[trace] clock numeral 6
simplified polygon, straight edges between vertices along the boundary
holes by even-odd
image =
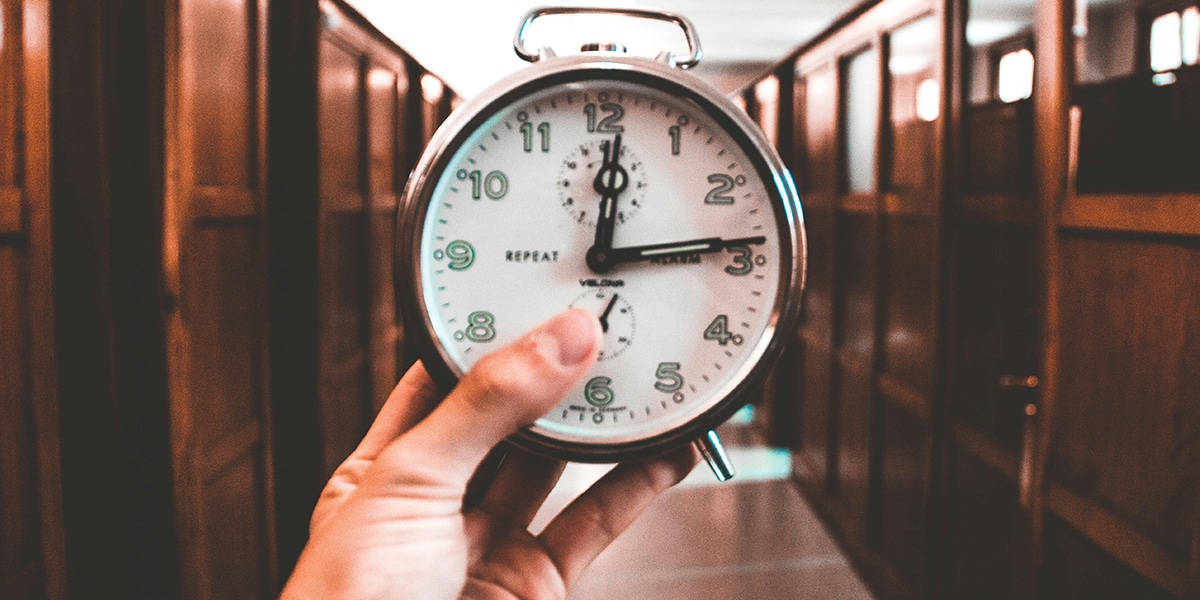
[[[458,271],[467,269],[472,265],[475,257],[475,251],[472,245],[464,240],[454,240],[449,243],[444,251],[440,249],[434,250],[433,254],[433,258],[439,261],[448,258],[450,261],[449,268]]]
[[[723,314],[717,316],[706,329],[703,335],[704,339],[713,340],[717,341],[719,345],[724,346],[731,342],[736,346],[740,346],[744,341],[743,335],[731,333],[728,328],[728,316]]]
[[[615,398],[615,394],[611,388],[612,379],[604,376],[597,376],[589,380],[585,386],[584,394],[586,401],[594,406],[601,407],[611,404]]]
[[[679,373],[680,363],[674,362],[663,362],[658,365],[655,376],[659,380],[654,385],[655,389],[662,392],[675,392],[682,388],[684,381],[683,376]]]
[[[473,342],[489,342],[496,338],[496,331],[494,327],[495,316],[492,313],[484,311],[474,311],[467,316],[468,327],[464,330],[455,332],[454,336],[456,340],[462,341],[464,338]]]

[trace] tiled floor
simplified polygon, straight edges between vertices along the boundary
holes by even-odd
[[[710,600],[873,599],[870,593],[788,478],[790,463],[786,452],[754,445],[736,446],[730,442],[753,440],[739,425],[725,426],[721,432],[738,473],[729,483],[717,483],[707,465],[701,464],[686,480],[659,498],[643,516],[599,556],[571,593],[569,600]],[[557,511],[608,469],[603,466],[572,464],[531,528],[538,530]]]

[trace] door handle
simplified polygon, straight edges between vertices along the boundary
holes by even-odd
[[[1019,501],[1022,507],[1027,509],[1032,506],[1033,496],[1033,475],[1037,437],[1037,423],[1038,405],[1035,399],[1026,398],[1026,402],[1023,411],[1025,415],[1022,426],[1022,440],[1018,466]],[[1001,389],[1022,389],[1032,391],[1038,387],[1040,381],[1036,375],[1004,375],[999,378],[998,385]]]

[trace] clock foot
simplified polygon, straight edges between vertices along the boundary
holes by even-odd
[[[698,439],[694,443],[711,468],[718,481],[723,482],[727,481],[735,475],[735,470],[725,451],[721,442],[715,430],[710,430]]]

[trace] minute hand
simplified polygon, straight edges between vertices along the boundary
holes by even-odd
[[[612,249],[607,254],[609,264],[676,257],[694,254],[717,252],[731,247],[764,244],[767,239],[762,236],[745,238],[725,239],[715,237],[648,245]]]

